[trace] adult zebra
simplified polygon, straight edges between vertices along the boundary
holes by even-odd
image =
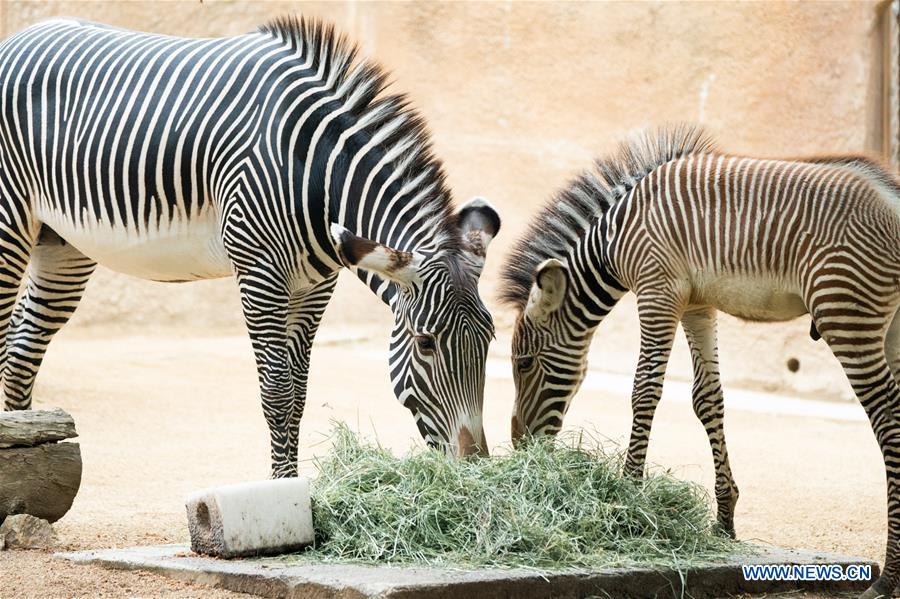
[[[644,136],[621,146],[617,154],[598,161],[594,170],[581,175],[546,207],[517,245],[502,272],[505,282],[503,298],[520,310],[511,344],[517,397],[511,424],[514,441],[525,435],[555,434],[584,376],[589,345],[595,329],[628,290],[636,292],[641,332],[641,347],[632,396],[633,421],[625,468],[631,475],[642,476],[653,415],[660,399],[665,369],[678,323],[683,325],[694,363],[693,407],[708,435],[715,465],[719,527],[733,537],[733,511],[739,494],[730,469],[723,428],[724,406],[718,368],[715,309],[752,321],[784,321],[808,313],[843,367],[870,420],[886,463],[888,490],[888,541],[884,572],[864,597],[890,596],[900,578],[900,387],[900,319],[896,316],[900,300],[900,186],[894,176],[869,159],[857,157],[820,158],[795,161],[763,160],[719,154],[702,131],[682,127]]]
[[[303,412],[311,344],[342,267],[350,267],[391,309],[396,319],[389,350],[390,375],[397,397],[412,413],[426,442],[461,455],[485,449],[481,417],[485,359],[494,326],[477,293],[487,245],[500,228],[499,216],[484,200],[474,199],[454,214],[441,165],[432,155],[426,126],[401,95],[382,96],[387,74],[376,65],[356,60],[357,50],[329,26],[307,20],[279,19],[248,35],[219,39],[190,39],[133,32],[70,19],[56,19],[31,26],[0,44],[0,340],[4,341],[3,391],[7,410],[29,408],[34,378],[51,337],[71,316],[97,263],[146,279],[175,282],[235,275],[258,369],[263,409],[270,430],[273,476],[295,476],[299,422]],[[27,268],[29,281],[13,313],[17,290]]]

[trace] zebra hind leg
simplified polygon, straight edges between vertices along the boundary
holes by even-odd
[[[96,267],[96,263],[65,242],[44,226],[37,245],[33,251],[25,288],[12,315],[6,346],[6,366],[3,379],[3,392],[7,409],[26,409],[30,407],[34,382],[48,346],[54,334],[64,326],[74,313],[83,295],[89,279]]]
[[[311,289],[294,293],[290,298],[287,333],[288,337],[288,349],[294,396],[288,436],[287,460],[296,462],[299,448],[299,426],[305,408],[310,355],[313,342],[322,317],[333,293],[337,279],[337,272]]]
[[[875,309],[867,309],[861,301],[853,310],[854,314],[842,313],[839,317],[817,318],[816,325],[835,356],[839,360],[858,399],[866,411],[885,462],[887,485],[888,528],[885,563],[880,578],[862,595],[863,599],[874,599],[878,597],[890,597],[900,581],[900,420],[900,389],[888,363],[885,350],[885,331],[889,317],[885,317],[885,327],[879,332],[855,324],[861,322],[871,323]],[[812,313],[817,313],[814,307]]]
[[[22,205],[0,201],[0,378],[6,370],[7,354],[7,337],[12,313],[14,309],[22,280],[30,259],[40,224],[31,222]],[[14,401],[4,400],[4,406],[6,410],[24,409],[26,407]],[[3,191],[2,178],[0,176],[0,192]],[[26,223],[24,229],[21,223]],[[0,199],[4,194],[0,193]]]
[[[724,432],[724,398],[720,380],[717,350],[716,313],[713,308],[687,312],[682,318],[682,324],[691,352],[693,367],[693,378],[692,403],[694,412],[703,425],[708,437],[716,472],[715,487],[718,529],[726,536],[735,538],[734,513],[739,493],[731,471]]]
[[[680,317],[680,309],[672,296],[666,296],[661,288],[658,292],[646,295],[638,294],[638,309],[641,333],[641,345],[638,363],[635,374],[632,396],[632,426],[624,469],[626,474],[639,478],[643,476],[646,457],[653,418],[661,396],[665,372],[675,334]]]

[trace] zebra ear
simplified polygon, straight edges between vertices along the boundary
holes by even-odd
[[[457,222],[464,245],[464,249],[475,261],[482,268],[486,257],[487,248],[500,229],[501,221],[497,212],[488,201],[480,197],[475,197],[461,206],[456,215]]]
[[[398,283],[408,285],[418,280],[418,268],[421,262],[421,257],[414,253],[397,250],[390,247],[354,234],[339,224],[333,223],[331,227],[331,234],[340,258],[346,267],[365,270],[376,274],[384,279]]]
[[[541,263],[535,270],[535,278],[525,311],[526,316],[535,321],[540,321],[546,318],[558,309],[564,300],[567,289],[567,267],[560,261],[556,259],[548,259]]]

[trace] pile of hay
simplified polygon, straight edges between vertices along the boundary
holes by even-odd
[[[315,545],[302,555],[307,558],[358,562],[553,568],[577,568],[640,564],[679,565],[715,559],[736,551],[740,546],[715,534],[706,493],[696,485],[680,481],[667,474],[655,474],[642,481],[621,476],[621,457],[605,454],[597,444],[579,439],[543,440],[496,457],[460,460],[429,450],[396,457],[389,450],[363,442],[345,426],[337,427],[331,454],[316,461],[319,473],[312,486]]]

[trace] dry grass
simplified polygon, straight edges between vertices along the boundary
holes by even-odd
[[[680,481],[663,472],[639,481],[621,475],[621,456],[604,452],[598,443],[583,437],[534,441],[525,448],[489,458],[457,460],[431,450],[413,452],[400,457],[379,446],[362,441],[342,424],[335,429],[332,453],[316,461],[319,473],[313,484],[313,512],[317,536],[315,546],[293,558],[351,562],[546,568],[592,568],[622,565],[664,565],[672,567],[721,558],[747,548],[715,534],[707,493],[697,485]]]

